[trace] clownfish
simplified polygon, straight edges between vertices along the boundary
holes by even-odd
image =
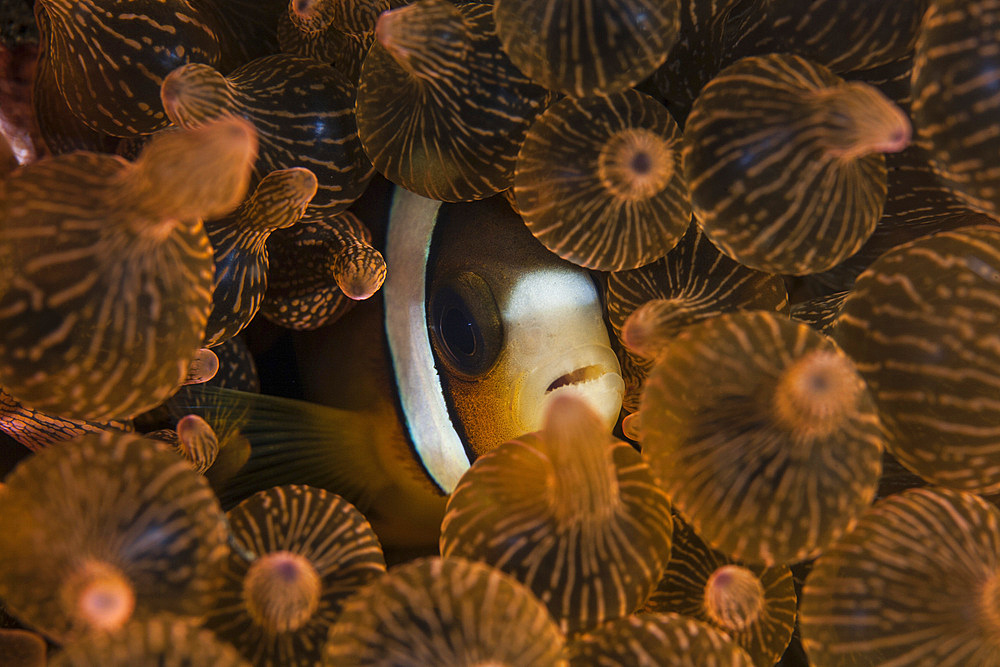
[[[598,289],[588,271],[557,257],[538,242],[502,197],[466,203],[442,204],[395,187],[384,241],[387,278],[378,295],[357,305],[333,325],[294,336],[304,401],[215,389],[228,400],[245,400],[250,408],[239,428],[253,446],[247,463],[220,492],[224,502],[237,500],[257,490],[288,483],[316,485],[342,495],[364,512],[384,544],[403,547],[436,543],[447,497],[476,457],[507,440],[540,429],[546,405],[558,394],[573,393],[588,401],[611,431],[619,416],[624,386],[618,359],[611,346]]]

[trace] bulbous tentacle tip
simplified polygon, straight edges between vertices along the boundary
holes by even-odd
[[[675,175],[674,145],[669,139],[648,128],[630,127],[611,135],[598,158],[598,177],[607,192],[623,201],[646,201],[661,192]]]
[[[380,252],[373,247],[364,243],[356,243],[347,246],[339,253],[334,261],[333,272],[338,286],[347,298],[354,300],[363,300],[371,297],[384,283],[386,275],[386,265],[383,257]]]
[[[778,421],[791,431],[805,437],[825,437],[843,427],[846,421],[856,416],[866,385],[848,356],[837,350],[827,350],[820,349],[811,352],[794,362],[782,373],[775,391],[774,406]]]
[[[710,576],[705,587],[705,609],[710,619],[728,631],[742,630],[756,621],[764,609],[765,592],[760,579],[750,570],[742,566],[731,564],[716,569]]]
[[[131,618],[135,608],[135,593],[132,585],[118,568],[103,561],[95,560],[87,560],[69,576],[65,582],[61,591],[64,605],[74,618],[86,627],[98,631],[114,631],[124,626]]]
[[[382,13],[376,22],[375,29],[375,39],[380,45],[391,53],[394,51],[394,39],[398,34],[398,26],[400,21],[404,19],[407,12],[407,7],[402,7]]]
[[[317,14],[322,3],[320,0],[290,0],[289,10],[296,15],[307,19],[312,17]]]
[[[296,167],[269,172],[259,183],[253,193],[241,206],[238,216],[242,228],[261,234],[269,234],[276,230],[290,227],[298,222],[306,212],[308,206],[318,190],[318,180],[312,171],[306,168]]]
[[[457,7],[446,0],[420,0],[411,4],[383,12],[375,23],[375,39],[393,58],[399,65],[418,78],[433,78],[441,75],[440,66],[442,62],[461,62],[466,58],[471,47],[471,34]]]
[[[227,155],[237,160],[239,164],[252,164],[256,157],[258,145],[258,141],[256,129],[249,121],[236,117],[230,116],[218,120],[211,125],[205,128],[204,134],[200,136],[209,147],[221,149]]]
[[[286,199],[296,202],[300,202],[306,205],[315,195],[318,188],[318,181],[316,176],[311,170],[301,167],[295,167],[287,170],[281,170],[286,174],[282,177],[283,181],[283,185],[287,192]]]
[[[625,416],[622,420],[622,431],[626,438],[637,442],[641,441],[642,428],[641,419],[641,412],[637,411]]]
[[[621,335],[622,342],[630,352],[645,359],[654,360],[660,355],[674,337],[685,327],[705,317],[708,313],[700,311],[681,297],[673,298],[657,298],[651,299],[638,307],[628,316],[622,326]]]
[[[626,319],[621,330],[621,340],[628,350],[642,358],[651,359],[655,357],[665,344],[666,340],[658,325],[662,317],[664,308],[669,305],[670,301],[662,299],[653,299],[636,308]]]
[[[196,472],[203,474],[213,465],[218,455],[220,448],[219,442],[214,430],[203,418],[195,414],[188,414],[181,418],[176,424],[177,441],[175,448],[189,461]]]
[[[204,383],[212,379],[218,371],[220,364],[218,356],[211,350],[207,348],[202,348],[197,351],[188,368],[186,376],[183,384],[187,385]]]
[[[882,142],[875,145],[875,151],[885,153],[895,153],[900,152],[906,148],[911,144],[913,136],[912,124],[907,116],[902,110],[897,108],[898,115],[895,126],[891,127],[884,138]]]
[[[600,415],[586,399],[572,393],[557,393],[547,402],[541,435],[554,472],[553,512],[562,522],[573,522],[582,517],[610,517],[622,507],[617,475],[611,456],[613,438]]]
[[[171,72],[163,81],[161,85],[161,100],[165,106],[171,106],[176,105],[177,101],[183,97],[187,82],[186,73],[192,69],[201,68],[212,68],[203,64],[189,64],[184,66],[179,67]]]
[[[586,400],[576,395],[558,393],[548,403],[543,424],[543,431],[551,435],[554,440],[570,442],[584,438],[589,439],[599,434],[603,435],[607,431],[601,418]]]
[[[288,15],[292,23],[301,31],[305,33],[318,33],[332,27],[336,20],[336,0],[290,0],[288,7]]]
[[[310,560],[301,555],[287,551],[278,551],[260,556],[248,569],[244,582],[244,596],[250,616],[269,633],[277,633],[294,631],[300,628],[312,618],[318,608],[322,589],[322,582],[316,569]]]
[[[195,129],[162,133],[155,137],[145,149],[127,175],[122,202],[160,220],[190,220],[219,217],[233,210],[245,197],[257,152],[258,142],[255,127],[241,118],[226,116]]]
[[[861,82],[847,82],[820,92],[818,97],[828,124],[829,133],[827,150],[832,156],[844,159],[853,159],[874,153],[895,153],[903,150],[910,145],[913,135],[912,125],[907,113],[875,87]]]
[[[219,114],[228,100],[229,85],[221,73],[209,65],[201,63],[189,63],[173,70],[165,77],[160,88],[160,99],[168,118],[176,125],[187,128],[192,128]]]

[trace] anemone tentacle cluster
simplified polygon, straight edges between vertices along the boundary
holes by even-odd
[[[1000,665],[1000,17],[1000,0],[35,0],[36,63],[23,74],[0,42],[0,663],[7,665],[527,665]]]

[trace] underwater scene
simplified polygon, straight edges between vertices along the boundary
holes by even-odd
[[[1000,667],[1000,0],[3,0],[0,4],[0,667],[237,667],[256,666],[681,667]]]

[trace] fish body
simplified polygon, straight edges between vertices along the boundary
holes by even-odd
[[[362,303],[331,327],[296,335],[296,353],[305,402],[246,395],[255,409],[246,430],[255,452],[232,486],[239,494],[281,483],[305,483],[328,488],[360,506],[386,544],[411,545],[435,541],[447,496],[474,459],[502,442],[539,428],[546,403],[560,393],[574,392],[586,398],[603,417],[609,432],[618,418],[624,387],[617,358],[611,348],[597,289],[587,271],[558,258],[539,243],[502,198],[445,205],[396,188],[386,234],[387,279],[379,296]]]

